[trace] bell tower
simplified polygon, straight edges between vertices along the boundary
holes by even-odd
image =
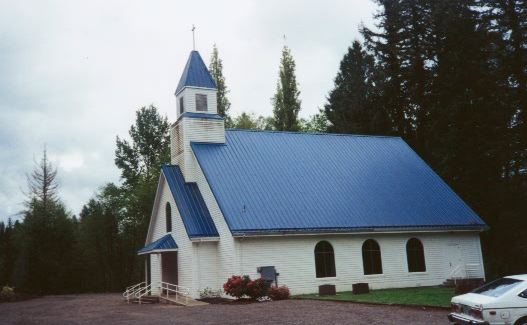
[[[225,134],[224,119],[217,113],[217,88],[214,79],[209,72],[198,51],[193,50],[188,59],[175,92],[177,103],[177,118],[176,122],[172,124],[170,133],[171,141],[171,162],[180,167],[186,182],[191,182],[195,181],[195,170],[197,167],[197,163],[191,148],[191,142],[225,143]]]

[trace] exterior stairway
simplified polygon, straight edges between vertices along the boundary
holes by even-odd
[[[151,304],[163,302],[164,303],[188,306],[193,306],[207,304],[190,298],[189,293],[189,289],[173,284],[160,281],[161,282],[148,284],[143,282],[130,286],[124,291],[123,296],[127,303],[146,304]]]
[[[143,304],[153,304],[161,302],[158,296],[147,295],[140,298],[134,298],[129,300],[130,303]]]

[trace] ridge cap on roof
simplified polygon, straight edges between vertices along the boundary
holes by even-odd
[[[401,139],[403,138],[399,136],[381,135],[355,134],[349,133],[339,133],[317,132],[291,131],[268,130],[252,129],[230,128],[226,128],[225,131],[243,132],[266,133],[275,133],[288,134],[311,135],[336,136],[359,137],[385,138]]]

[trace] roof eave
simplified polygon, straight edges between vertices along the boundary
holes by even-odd
[[[175,249],[160,249],[144,251],[144,252],[139,251],[138,250],[137,255],[141,255],[154,254],[168,252],[177,252],[178,250],[178,248],[173,248]]]
[[[204,87],[188,85],[185,85],[180,88],[177,88],[174,94],[176,96],[177,96],[186,88],[191,88],[195,89],[208,90],[217,91],[217,88],[208,87]]]
[[[483,232],[490,228],[486,225],[461,225],[457,226],[433,226],[389,227],[372,227],[350,228],[318,229],[281,229],[255,230],[233,231],[233,237],[255,237],[276,236],[299,235],[333,235],[356,234],[389,233],[406,233],[410,232],[414,233],[419,232],[464,232],[468,231],[473,232]]]

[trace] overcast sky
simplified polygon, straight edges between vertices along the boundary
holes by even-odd
[[[217,44],[222,59],[231,102],[231,114],[247,111],[263,115],[271,115],[270,99],[275,89],[284,33],[297,65],[297,79],[300,85],[302,105],[301,115],[307,117],[323,106],[327,93],[331,89],[341,58],[353,40],[359,38],[358,27],[361,23],[371,26],[376,5],[369,0],[319,1],[146,1],[12,1],[0,0],[0,221],[15,216],[23,208],[25,176],[33,167],[33,160],[39,159],[45,143],[51,159],[59,168],[60,195],[72,213],[77,214],[84,203],[106,182],[119,182],[119,173],[113,163],[116,135],[126,136],[137,108],[153,104],[173,122],[176,114],[176,102],[173,94],[192,45],[191,25],[196,24],[196,47],[208,65],[213,42]]]

